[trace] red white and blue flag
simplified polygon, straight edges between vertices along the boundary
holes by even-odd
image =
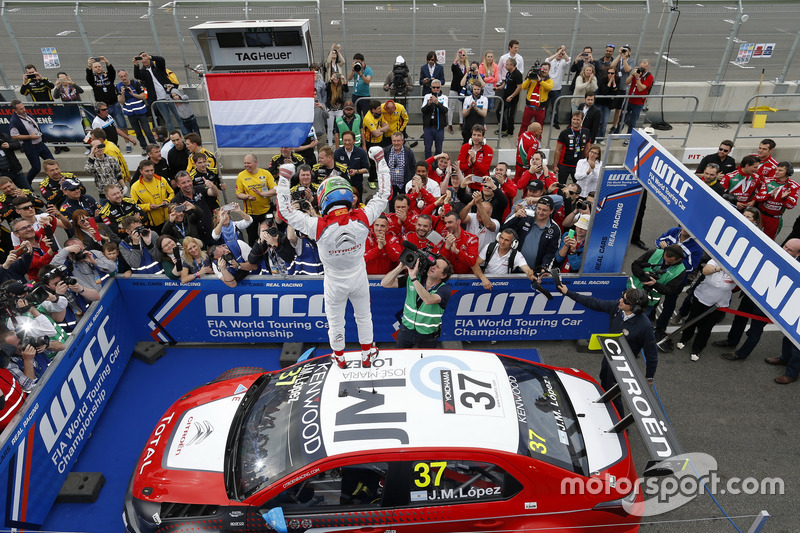
[[[205,75],[212,124],[214,128],[218,147],[244,147],[248,148],[271,147],[295,147],[303,145],[311,130],[314,113],[314,73],[310,71],[294,72],[215,73]]]

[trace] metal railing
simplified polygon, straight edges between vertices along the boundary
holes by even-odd
[[[676,99],[693,100],[694,104],[685,135],[675,136],[669,136],[659,135],[659,140],[682,140],[681,147],[685,147],[695,121],[695,117],[699,106],[699,97],[692,95],[646,95],[648,101],[653,100]],[[626,114],[627,100],[634,98],[642,98],[642,95],[618,95],[614,96],[606,95],[595,95],[595,105],[600,101],[604,100],[623,99],[626,101],[622,108],[618,125],[621,130],[625,123]],[[550,123],[546,144],[548,147],[552,144],[554,130],[553,125],[555,116],[551,114]],[[557,97],[555,106],[559,104],[562,100],[570,100],[574,99],[583,100],[583,96],[565,95]],[[640,118],[644,117],[645,113],[640,114]],[[597,137],[601,139],[605,137]],[[612,109],[611,112],[616,111]]]
[[[795,1],[743,0],[731,11],[728,0],[714,0],[678,6],[676,0],[613,0],[599,4],[575,0],[555,3],[550,0],[466,0],[457,3],[428,0],[404,0],[383,4],[359,0],[321,3],[317,0],[179,0],[170,3],[149,0],[120,0],[112,3],[102,0],[1,0],[0,13],[6,32],[0,36],[0,49],[9,51],[0,64],[0,79],[6,87],[19,82],[9,62],[42,64],[42,48],[56,48],[60,64],[51,68],[73,73],[86,69],[86,58],[104,55],[116,65],[128,66],[131,57],[145,47],[166,58],[168,66],[180,73],[180,66],[200,64],[200,54],[189,39],[189,27],[210,20],[305,18],[310,19],[316,61],[323,61],[332,42],[341,42],[347,58],[361,51],[379,78],[391,71],[396,55],[403,55],[415,77],[429,50],[447,49],[446,69],[458,47],[467,49],[471,58],[481,58],[487,49],[494,50],[496,59],[505,52],[510,38],[521,41],[520,53],[530,62],[547,56],[563,43],[573,58],[586,45],[593,45],[599,58],[604,44],[631,44],[636,58],[650,58],[656,76],[670,63],[669,82],[696,81],[699,72],[718,72],[714,84],[754,79],[753,66],[766,67],[765,79],[779,82],[800,78],[800,68],[792,63],[800,46],[800,12]],[[767,41],[776,43],[769,59],[738,60],[737,45]],[[182,81],[193,79],[190,69],[184,67]]]
[[[785,98],[800,97],[800,93],[793,94],[757,94],[749,98],[745,104],[735,132],[733,136],[732,141],[736,144],[737,140],[740,136],[740,131],[748,113],[758,114],[758,109],[754,107],[753,111],[750,111],[750,104],[753,100],[764,99],[774,99]],[[797,138],[799,133],[778,134],[771,132],[770,135],[771,138]],[[741,136],[751,138],[756,137],[753,135]]]

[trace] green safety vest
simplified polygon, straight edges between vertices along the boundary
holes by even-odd
[[[644,286],[639,279],[632,277],[628,279],[627,288],[638,288],[646,291],[648,295],[648,305],[652,306],[657,304],[663,295],[654,288]],[[666,284],[681,274],[685,271],[685,266],[682,261],[668,268],[666,272],[657,279],[657,283]],[[661,264],[662,258],[664,253],[664,249],[657,249],[648,260],[650,266],[644,268],[644,272],[656,270]]]
[[[336,117],[335,124],[338,134],[339,132],[339,139],[338,148],[343,146],[342,136],[344,132],[351,131],[355,134],[355,145],[360,147],[362,143],[361,136],[361,116],[356,113],[354,116],[353,127],[352,131],[345,122],[342,117]]]
[[[426,304],[420,300],[417,292],[413,284],[413,280],[409,278],[406,284],[407,292],[403,311],[402,322],[408,329],[416,331],[421,334],[430,334],[436,332],[441,326],[444,309],[438,304]],[[442,282],[428,292],[433,295],[446,284]],[[421,302],[418,307],[418,301]]]

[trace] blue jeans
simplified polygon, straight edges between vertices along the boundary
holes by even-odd
[[[143,151],[147,143],[156,144],[156,141],[150,127],[147,114],[132,115],[128,115],[128,119],[131,127],[133,129]]]
[[[637,123],[640,115],[643,108],[643,104],[639,105],[629,103],[624,123],[628,125],[628,129],[627,133],[631,134]]]
[[[33,180],[41,170],[40,157],[42,160],[49,159],[53,159],[54,157],[44,142],[37,144],[23,143],[23,150],[31,166],[26,177],[30,187],[33,191]]]
[[[606,132],[607,124],[610,112],[611,111],[609,107],[602,105],[597,106],[601,113],[601,120],[597,135],[597,138],[603,138],[606,136]]]
[[[185,136],[189,132],[183,123],[183,121],[179,115],[175,104],[170,101],[162,100],[157,100],[153,105],[154,111],[161,115],[163,118],[169,131],[179,128]],[[176,120],[175,124],[172,120],[173,116]]]
[[[444,129],[428,128],[424,128],[423,135],[425,158],[427,159],[435,155],[442,153],[442,148],[444,137]],[[430,151],[433,144],[435,147],[435,151]]]
[[[124,131],[128,129],[127,128],[124,112],[123,114],[122,106],[118,102],[109,106],[108,104],[109,113],[114,119],[118,128]]]
[[[786,363],[786,368],[785,375],[790,378],[797,378],[800,374],[800,349],[797,348],[788,337],[784,337],[782,344],[782,350],[780,360]]]

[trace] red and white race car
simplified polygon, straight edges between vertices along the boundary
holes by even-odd
[[[578,370],[552,367],[492,353],[438,350],[383,351],[372,368],[363,369],[355,361],[342,371],[326,357],[309,360],[280,371],[220,379],[186,393],[163,415],[138,461],[130,483],[123,516],[129,532],[359,531],[392,532],[519,531],[586,531],[590,527],[614,524],[613,532],[638,532],[639,518],[632,510],[643,498],[631,485],[621,487],[617,479],[637,480],[626,434],[608,430],[620,421],[612,403],[597,401],[604,392],[590,376]]]

